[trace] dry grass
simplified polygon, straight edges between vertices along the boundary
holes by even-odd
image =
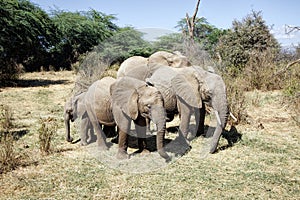
[[[230,148],[226,148],[227,141],[222,137],[220,143],[221,150],[215,154],[206,154],[207,138],[197,138],[191,142],[192,148],[186,155],[176,159],[168,164],[164,164],[162,159],[158,157],[153,164],[163,164],[163,166],[151,171],[145,160],[156,157],[156,152],[149,155],[135,157],[127,161],[120,161],[114,162],[114,166],[100,160],[105,158],[98,154],[94,143],[86,147],[81,147],[77,144],[65,143],[63,117],[63,105],[71,92],[75,75],[70,72],[48,72],[43,74],[39,73],[26,74],[22,77],[36,84],[30,87],[2,88],[0,94],[0,103],[10,106],[14,114],[13,124],[17,124],[16,130],[28,130],[15,144],[20,152],[27,152],[31,160],[36,161],[35,163],[25,167],[20,167],[10,172],[0,175],[0,199],[298,199],[300,195],[300,164],[299,129],[291,117],[291,111],[282,103],[283,96],[280,91],[268,92],[249,92],[246,96],[247,113],[251,118],[250,124],[236,126],[238,131],[242,136],[242,140]],[[56,135],[53,140],[54,153],[44,157],[39,154],[38,137],[39,120],[42,117],[51,117],[57,120],[58,124]],[[114,159],[115,143],[110,151],[103,155]],[[145,169],[142,173],[132,172],[127,166]],[[168,137],[172,136],[171,132]]]

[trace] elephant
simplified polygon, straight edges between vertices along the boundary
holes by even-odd
[[[101,126],[105,126],[115,128],[116,125],[112,111],[112,101],[110,93],[110,87],[117,79],[110,77],[105,77],[101,79],[94,82],[88,89],[86,93],[84,101],[87,115],[93,127],[97,137],[97,142],[99,150],[107,150],[108,147],[105,134]]]
[[[118,71],[117,72],[117,78],[124,77],[129,72],[127,71],[133,70],[137,67],[143,66],[147,68],[148,62],[148,58],[147,58],[140,56],[133,56],[129,58],[122,62]],[[143,77],[139,78],[142,79],[143,79]]]
[[[222,132],[226,125],[229,113],[227,100],[225,83],[219,75],[209,72],[198,66],[193,66],[186,68],[172,68],[165,66],[166,67],[161,67],[155,71],[151,77],[145,81],[154,85],[161,93],[164,99],[167,116],[171,119],[178,112],[180,116],[180,123],[179,130],[182,136],[183,136],[187,139],[189,124],[191,115],[195,113],[197,132],[196,137],[204,133],[205,105],[210,106],[215,110],[217,121],[217,125],[213,135],[212,144],[210,148],[210,153],[216,152],[219,140]]]
[[[157,130],[156,143],[157,141],[157,150],[160,156],[164,158],[166,161],[170,161],[170,158],[163,148],[163,144],[166,127],[164,104],[162,96],[156,88],[143,81],[130,77],[124,77],[117,79],[115,83],[111,85],[110,90],[112,101],[112,112],[119,131],[118,151],[117,158],[122,159],[129,158],[127,151],[127,136],[130,130],[131,122],[132,120],[134,122],[138,138],[139,152],[147,151],[146,138],[146,118],[150,118],[156,124]]]
[[[187,57],[183,56],[179,51],[172,53],[165,51],[158,51],[149,56],[148,63],[148,64],[150,68],[155,70],[158,67],[162,65],[168,66],[176,68],[179,68],[191,66],[191,64],[188,60]]]
[[[191,64],[186,57],[180,54],[179,52],[175,53],[171,53],[164,51],[159,51],[154,53],[148,58],[147,58],[140,56],[134,56],[127,59],[121,64],[119,69],[117,73],[117,78],[123,77],[126,76],[132,77],[141,80],[145,80],[145,79],[150,77],[160,66],[168,66],[176,68],[188,67],[192,65]]]
[[[115,79],[111,77],[105,77],[95,82],[89,87],[87,91],[74,96],[70,100],[66,102],[65,107],[64,116],[66,131],[66,139],[69,143],[73,141],[73,139],[70,135],[70,120],[72,122],[78,118],[81,118],[80,130],[81,138],[81,145],[86,145],[91,142],[92,136],[92,132],[96,131],[97,137],[97,141],[100,149],[107,149],[107,145],[105,141],[105,133],[110,134],[114,131],[115,127],[115,123],[112,114],[111,102],[109,89],[111,84],[115,82]],[[102,124],[103,126],[103,131],[102,128]]]
[[[65,104],[64,111],[64,119],[66,131],[66,139],[69,143],[73,141],[73,139],[70,135],[70,121],[74,122],[77,118],[81,118],[80,127],[81,145],[85,145],[91,141],[93,132],[92,126],[87,114],[84,101],[86,92],[82,92],[82,93],[75,95],[68,100]]]

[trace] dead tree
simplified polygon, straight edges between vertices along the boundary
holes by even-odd
[[[192,42],[194,38],[194,32],[195,26],[196,16],[198,12],[198,9],[200,4],[200,0],[198,0],[196,6],[193,16],[190,18],[188,13],[186,13],[186,21],[188,28],[189,37]]]

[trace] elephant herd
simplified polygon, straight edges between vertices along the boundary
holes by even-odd
[[[179,134],[188,145],[188,137],[190,120],[192,115],[195,116],[197,131],[196,136],[204,135],[205,106],[209,106],[215,111],[217,122],[210,148],[210,153],[214,153],[217,149],[218,143],[222,132],[226,125],[229,114],[225,84],[221,77],[215,73],[204,70],[202,67],[192,65],[187,58],[179,53],[171,53],[164,51],[158,51],[147,58],[139,56],[134,56],[129,58],[122,63],[117,73],[117,78],[105,77],[95,82],[89,87],[87,91],[72,97],[66,102],[64,112],[66,131],[66,140],[70,142],[73,140],[70,136],[70,121],[74,121],[77,118],[81,118],[80,130],[81,138],[81,145],[87,145],[91,140],[91,134],[93,130],[97,136],[97,141],[99,149],[104,150],[108,149],[108,144],[106,141],[106,135],[114,131],[117,126],[118,140],[118,149],[117,158],[122,159],[130,157],[127,152],[128,140],[128,134],[133,120],[137,135],[139,152],[147,151],[146,136],[146,131],[149,119],[155,124],[157,129],[156,140],[157,150],[160,156],[169,162],[170,158],[166,152],[164,146],[164,141],[166,130],[166,122],[173,120],[174,116],[178,114],[180,119],[179,130]]]

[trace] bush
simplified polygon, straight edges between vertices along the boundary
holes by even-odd
[[[13,126],[12,121],[12,112],[10,107],[6,105],[0,105],[0,132],[8,132],[11,127]]]
[[[223,74],[223,78],[226,85],[227,93],[227,97],[229,109],[232,114],[237,118],[237,122],[231,121],[231,117],[229,123],[229,124],[233,124],[246,123],[248,114],[247,115],[246,107],[245,86],[246,85],[244,81],[241,77],[237,78],[233,78],[228,74]]]
[[[18,157],[18,153],[16,151],[14,147],[14,140],[12,135],[11,134],[2,132],[1,134],[0,132],[0,174],[14,169],[18,166],[20,165],[20,161]]]
[[[11,130],[12,126],[13,128],[12,117],[12,113],[11,108],[5,105],[0,105],[0,174],[6,172],[13,170],[17,167],[21,165],[26,165],[27,161],[26,156],[25,154],[20,154],[15,147],[15,144],[13,132]]]
[[[57,126],[57,121],[53,118],[49,117],[45,119],[40,119],[40,121],[41,127],[38,129],[39,137],[40,150],[42,154],[48,155],[51,151],[51,143],[55,133],[56,133],[58,125]]]

